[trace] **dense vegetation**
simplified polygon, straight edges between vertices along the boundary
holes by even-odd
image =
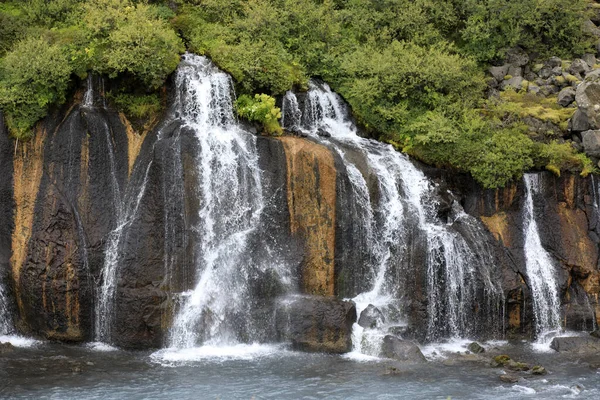
[[[120,84],[111,97],[122,110],[140,117],[159,108],[158,89],[174,69],[184,49],[207,55],[234,77],[240,97],[237,108],[240,115],[264,123],[265,132],[279,134],[278,115],[271,98],[293,88],[303,90],[313,76],[325,80],[349,102],[359,123],[372,134],[429,163],[468,171],[486,187],[502,186],[532,167],[545,167],[557,173],[566,168],[591,172],[591,162],[567,145],[554,141],[534,142],[518,118],[506,118],[523,112],[521,105],[531,101],[519,93],[493,102],[484,100],[486,66],[503,58],[507,49],[518,46],[542,58],[552,55],[568,57],[586,52],[593,42],[583,33],[587,0],[306,0],[182,0],[160,1],[106,0],[29,0],[0,2],[0,104],[13,137],[28,138],[34,123],[46,114],[52,105],[63,103],[76,77],[83,78],[89,71],[105,75]]]

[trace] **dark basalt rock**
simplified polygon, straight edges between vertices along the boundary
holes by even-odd
[[[10,353],[14,351],[14,346],[10,343],[1,343],[0,341],[0,355]]]
[[[385,323],[385,318],[382,313],[378,308],[371,304],[369,304],[361,313],[358,322],[359,325],[364,328],[371,329],[378,327]]]
[[[507,374],[502,374],[504,375],[500,375],[499,378],[502,382],[509,383],[515,383],[519,381],[520,379],[520,377],[515,375]]]
[[[582,336],[580,337],[555,337],[550,344],[550,348],[559,352],[586,353],[591,354],[596,352],[600,352],[600,339],[589,336]]]
[[[390,335],[386,335],[384,338],[381,351],[381,356],[384,357],[393,359],[404,362],[413,363],[423,363],[427,361],[420,349],[414,342],[400,339]]]
[[[293,348],[298,350],[310,352],[345,353],[351,351],[352,346],[351,337],[352,326],[356,319],[356,308],[354,303],[333,298],[317,296],[298,296],[291,299],[287,299],[278,311],[277,323],[280,339],[291,341]]]
[[[485,350],[480,344],[476,342],[473,342],[468,345],[468,350],[475,354],[485,353]]]

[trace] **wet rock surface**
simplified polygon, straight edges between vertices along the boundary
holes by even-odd
[[[280,339],[291,341],[293,349],[311,352],[344,353],[349,352],[352,347],[351,336],[352,326],[356,320],[356,308],[354,303],[326,297],[314,296],[302,296],[286,301],[284,305],[278,309],[277,322]]]
[[[408,363],[423,363],[427,361],[417,344],[411,341],[403,340],[391,335],[386,335],[383,340],[381,355],[382,357],[389,358]]]
[[[362,311],[358,320],[358,323],[361,327],[371,329],[381,326],[385,323],[385,318],[381,311],[378,308],[371,304],[369,304],[366,309]]]
[[[579,353],[596,354],[600,353],[600,339],[589,336],[579,336],[577,337],[557,337],[552,340],[550,347],[558,352],[566,352]]]

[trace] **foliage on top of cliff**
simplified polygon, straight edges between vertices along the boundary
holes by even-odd
[[[184,48],[211,57],[216,64],[233,76],[239,93],[254,102],[254,93],[279,95],[293,88],[303,90],[312,76],[325,80],[349,102],[357,119],[368,131],[425,161],[470,172],[486,187],[500,186],[547,159],[554,159],[549,165],[553,168],[574,164],[556,160],[569,158],[562,147],[540,148],[518,124],[507,124],[484,110],[485,64],[502,59],[510,48],[519,46],[532,55],[566,57],[581,54],[593,45],[585,29],[587,0],[524,0],[517,2],[498,0],[175,0],[166,1],[102,0],[31,0],[0,2],[0,103],[13,136],[25,137],[36,120],[47,114],[49,105],[62,103],[74,76],[84,77],[90,71],[108,76],[139,91],[144,86],[149,94],[173,71]],[[123,96],[122,108],[138,103],[134,97]],[[38,52],[31,50],[44,43],[45,49]],[[51,62],[41,62],[46,56]]]
[[[47,114],[49,106],[63,103],[73,77],[77,74],[81,79],[91,72],[105,74],[111,78],[125,77],[133,82],[130,86],[142,86],[151,91],[160,87],[179,63],[179,54],[185,50],[182,41],[166,18],[175,14],[165,12],[165,7],[126,0],[98,0],[94,1],[62,0],[29,0],[24,2],[10,2],[0,5],[0,17],[9,22],[0,29],[0,50],[4,56],[0,61],[0,106],[6,114],[7,124],[13,136],[21,138],[28,137],[35,122]]]

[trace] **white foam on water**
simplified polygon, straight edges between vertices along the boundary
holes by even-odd
[[[358,362],[378,362],[386,359],[382,358],[365,354],[360,352],[361,351],[354,350],[354,351],[342,355],[342,358]]]
[[[588,332],[562,331],[559,330],[555,331],[546,332],[542,337],[541,335],[536,341],[529,343],[530,347],[537,353],[553,353],[556,351],[550,347],[552,340],[557,337],[571,337],[586,336]]]
[[[285,352],[282,345],[268,345],[255,343],[253,344],[236,344],[227,346],[211,345],[205,345],[200,347],[186,348],[168,348],[157,351],[150,356],[152,361],[166,366],[174,366],[199,361],[211,360],[215,361],[236,360],[254,360],[258,358],[267,357],[281,354]]]
[[[33,347],[42,343],[41,341],[17,335],[0,335],[0,343],[10,343],[15,347],[26,348]]]
[[[453,354],[461,353],[466,351],[469,344],[474,341],[470,339],[460,338],[454,338],[447,341],[436,343],[431,343],[425,346],[421,346],[421,350],[427,360],[431,361],[434,360],[444,359]]]
[[[513,385],[512,388],[515,391],[522,394],[535,394],[537,393],[535,389],[528,387],[520,385]]]
[[[86,345],[86,347],[92,350],[100,352],[109,352],[117,351],[121,350],[117,348],[106,343],[100,342],[91,342]]]

